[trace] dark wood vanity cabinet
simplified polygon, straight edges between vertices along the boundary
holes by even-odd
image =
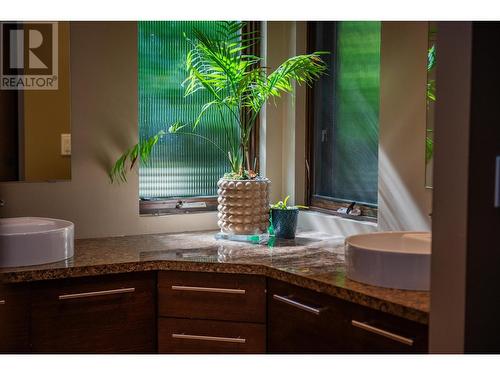
[[[153,271],[89,277],[84,277],[16,284],[0,285],[0,353],[212,353],[427,353],[427,326],[333,297],[262,276],[205,272]]]
[[[266,353],[266,299],[265,295],[266,279],[261,276],[191,272],[158,272],[158,353]]]
[[[416,323],[358,305],[274,280],[268,280],[268,352],[273,353],[414,353],[427,353],[427,326]]]
[[[0,285],[0,353],[26,353],[30,351],[29,336],[29,290],[23,286],[15,285]]]
[[[32,351],[36,353],[154,353],[156,349],[156,309],[155,299],[156,277],[155,273],[132,273],[130,274],[66,279],[33,283],[31,287],[31,335]]]

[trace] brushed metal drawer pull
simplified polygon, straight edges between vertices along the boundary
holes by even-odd
[[[272,298],[281,302],[285,303],[300,309],[314,314],[316,315],[320,315],[320,314],[323,309],[321,308],[315,308],[298,302],[290,298],[292,297],[286,297],[274,294]]]
[[[6,301],[4,300],[0,300],[0,305],[5,305],[6,303]]]
[[[135,288],[123,288],[119,289],[116,289],[99,291],[71,294],[61,295],[59,296],[59,300],[63,300],[74,299],[91,297],[98,296],[111,295],[116,294],[131,293],[135,292]]]
[[[211,336],[194,335],[184,334],[172,334],[172,338],[179,339],[195,340],[208,341],[226,342],[235,343],[242,343],[242,344],[246,343],[246,339],[242,338],[221,337]]]
[[[380,329],[372,326],[365,323],[354,320],[352,320],[352,324],[353,326],[367,331],[399,342],[409,346],[412,346],[414,342],[413,340],[390,332],[385,330]]]
[[[234,294],[245,294],[247,290],[241,289],[234,289],[218,288],[202,287],[182,286],[174,285],[170,288],[173,290],[184,291],[205,292],[219,293]]]

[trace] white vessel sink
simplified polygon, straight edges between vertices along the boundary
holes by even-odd
[[[411,290],[430,290],[430,282],[431,233],[427,232],[379,232],[377,233],[363,234],[350,236],[346,240],[346,251],[347,277],[355,281],[382,287]]]
[[[48,218],[28,217],[21,217],[17,218],[6,218],[0,219],[0,267],[16,267],[56,262],[72,257],[74,253],[74,224],[68,221]]]

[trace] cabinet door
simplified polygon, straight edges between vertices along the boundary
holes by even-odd
[[[51,353],[133,353],[156,352],[155,288],[156,280],[155,273],[132,273],[120,275],[69,279],[36,283],[32,289],[32,346],[34,352]]]
[[[273,353],[341,353],[347,351],[345,343],[348,339],[348,323],[345,311],[345,305],[342,300],[336,305],[329,304],[329,300],[322,295],[277,281],[272,280],[268,281],[268,352]]]
[[[29,290],[27,286],[23,285],[0,285],[0,353],[24,353],[29,352]]]
[[[428,349],[428,326],[404,319],[372,309],[356,305],[353,305],[350,322],[351,327],[350,334],[350,352],[355,353],[381,353],[385,354],[400,353],[427,353]]]
[[[279,282],[270,280],[268,284],[268,348],[270,352],[277,353],[357,353],[361,354],[384,353],[427,353],[427,326],[332,297]]]

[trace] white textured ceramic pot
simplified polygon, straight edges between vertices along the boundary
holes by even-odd
[[[259,234],[267,232],[269,224],[269,194],[270,180],[266,178],[251,180],[230,180],[222,178],[218,182],[218,224],[222,232],[230,234],[242,235],[249,234]]]

